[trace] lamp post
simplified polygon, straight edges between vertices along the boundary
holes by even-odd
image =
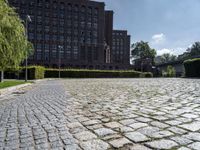
[[[60,67],[61,63],[60,52],[63,48],[64,47],[60,45],[58,46],[59,52],[58,56],[59,62],[58,61],[59,65],[58,63],[59,70],[59,79],[61,76]]]
[[[26,51],[25,67],[25,82],[27,82],[28,78],[28,71],[27,70],[28,62],[27,58],[28,60],[27,56],[28,58],[27,54],[28,55]],[[26,37],[28,41],[28,23],[32,21],[30,16],[28,14],[26,17],[26,28],[25,26],[26,30]]]

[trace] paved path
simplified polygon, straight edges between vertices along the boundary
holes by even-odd
[[[40,149],[53,149],[80,150],[78,149],[91,150],[117,149],[126,150],[171,149],[187,150],[192,149],[200,150],[200,80],[190,79],[75,79],[70,80],[48,81],[41,82],[0,100],[0,149],[25,149],[29,150]]]

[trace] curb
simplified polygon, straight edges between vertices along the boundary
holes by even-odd
[[[23,88],[27,86],[32,85],[32,83],[27,83],[23,84],[11,87],[5,88],[0,90],[0,97],[2,97],[12,93],[13,92],[21,88]]]

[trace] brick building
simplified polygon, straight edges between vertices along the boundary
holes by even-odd
[[[15,7],[21,18],[25,20],[27,13],[33,21],[28,24],[28,38],[33,43],[35,50],[34,55],[29,58],[29,64],[42,65],[49,67],[58,67],[59,63],[62,68],[69,68],[111,69],[116,68],[123,69],[127,69],[129,65],[126,60],[129,60],[130,42],[130,38],[128,39],[126,30],[122,36],[125,41],[129,41],[124,43],[129,44],[129,45],[123,47],[122,53],[124,61],[117,62],[118,52],[118,49],[112,49],[113,37],[116,38],[118,37],[113,35],[116,31],[113,32],[113,11],[105,11],[105,4],[102,2],[96,2],[88,0],[9,0],[10,5]]]

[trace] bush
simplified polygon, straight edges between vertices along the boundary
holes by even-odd
[[[101,70],[92,70],[74,69],[68,69],[64,70],[61,70],[61,78],[138,78],[142,75],[144,74],[144,77],[151,77],[154,76],[150,73],[143,73],[135,71],[119,71]],[[58,78],[59,72],[59,70],[57,69],[46,69],[45,74],[45,78]]]
[[[153,76],[154,75],[150,72],[147,72],[143,73],[144,77],[147,78],[152,78]]]
[[[185,76],[188,77],[200,77],[200,58],[194,58],[196,59],[191,59],[187,60],[184,62],[185,72]]]
[[[165,77],[176,77],[176,69],[175,71],[174,67],[170,66],[168,66],[166,71],[162,71],[162,76]]]

